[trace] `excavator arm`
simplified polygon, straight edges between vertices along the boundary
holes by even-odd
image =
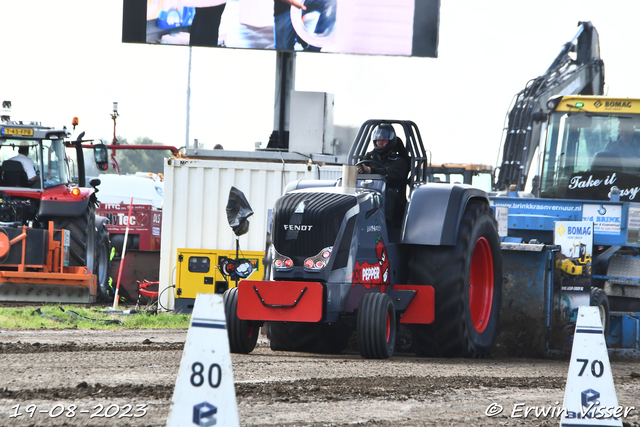
[[[544,132],[549,111],[547,103],[550,97],[557,95],[602,95],[604,91],[604,64],[600,56],[598,33],[590,22],[578,22],[579,30],[572,40],[564,44],[559,54],[544,74],[529,81],[524,89],[515,95],[506,118],[501,147],[498,159],[502,158],[493,188],[495,192],[507,190],[514,184],[519,191],[523,191]],[[534,178],[532,191],[536,196],[539,191],[538,179]]]

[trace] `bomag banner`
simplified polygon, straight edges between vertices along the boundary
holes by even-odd
[[[562,324],[575,323],[578,307],[590,304],[592,251],[593,243],[594,223],[590,221],[555,221],[554,226],[554,244],[561,246],[561,251],[555,255],[554,293],[555,304],[558,309],[555,313],[560,313]]]
[[[556,221],[554,224],[554,244],[561,246],[561,251],[564,256],[571,258],[577,258],[583,255],[592,256],[593,236],[593,232],[594,226],[592,221]]]

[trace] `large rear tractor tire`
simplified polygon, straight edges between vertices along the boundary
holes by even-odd
[[[87,266],[97,278],[97,302],[105,302],[114,296],[109,294],[109,269],[110,261],[109,256],[110,244],[108,231],[104,223],[98,231],[95,227],[95,204],[90,200],[87,207],[82,215],[75,217],[54,218],[54,229],[58,230],[63,229],[69,230],[71,234],[69,253],[69,266]]]
[[[71,232],[69,256],[69,266],[87,266],[94,274],[95,266],[95,256],[96,252],[94,235],[95,231],[95,208],[90,200],[85,212],[81,215],[76,217],[66,217],[54,218],[54,230],[65,229]]]
[[[435,291],[435,320],[431,325],[412,325],[412,345],[415,353],[420,356],[437,357],[469,357],[482,358],[489,354],[497,334],[501,301],[502,261],[496,223],[489,206],[484,202],[471,201],[466,208],[459,230],[456,246],[452,247],[426,246],[417,246],[412,249],[409,262],[409,283],[416,285],[431,285]]]
[[[395,310],[392,299],[386,294],[380,293],[368,293],[361,299],[357,314],[357,327],[356,325],[359,352],[365,359],[385,359],[392,356],[395,348],[396,332],[396,319]]]
[[[252,322],[239,319],[237,315],[237,293],[238,289],[234,287],[224,292],[223,297],[230,349],[231,353],[247,354],[254,350],[256,345],[260,328]]]
[[[109,234],[106,225],[102,224],[97,232],[96,261],[95,263],[96,269],[94,273],[97,277],[97,285],[98,301],[103,302],[108,302],[113,300],[114,295],[109,286],[110,254],[110,245]]]

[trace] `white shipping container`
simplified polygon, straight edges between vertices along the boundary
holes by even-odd
[[[164,167],[164,201],[162,223],[161,257],[159,277],[160,302],[165,309],[174,309],[174,289],[164,290],[175,284],[178,248],[224,250],[236,250],[236,237],[227,220],[226,209],[230,190],[232,186],[244,193],[254,213],[249,219],[249,232],[239,237],[240,251],[265,251],[268,213],[278,198],[282,195],[287,184],[302,179],[338,179],[341,175],[342,165],[319,166],[314,164],[242,160],[221,160],[174,158],[167,160]]]

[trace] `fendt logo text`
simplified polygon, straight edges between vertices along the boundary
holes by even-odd
[[[285,230],[294,231],[311,231],[313,225],[297,225],[285,224],[284,227]]]

